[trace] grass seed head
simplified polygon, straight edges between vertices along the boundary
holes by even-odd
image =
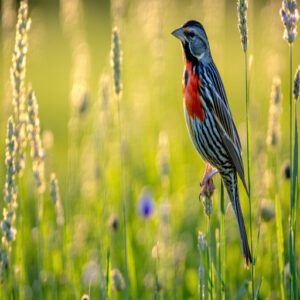
[[[157,162],[160,175],[162,179],[162,181],[167,181],[169,177],[170,169],[170,159],[169,140],[167,132],[161,131],[159,135],[158,145]]]
[[[105,74],[103,74],[100,79],[100,87],[99,91],[100,95],[99,94],[100,103],[100,107],[101,111],[105,111],[105,113],[108,109],[109,103],[110,91],[109,76]]]
[[[297,23],[299,19],[297,4],[295,0],[282,0],[282,6],[280,10],[280,13],[281,17],[284,27],[285,28],[283,37],[289,44],[293,43],[297,35]]]
[[[198,275],[201,280],[203,280],[204,279],[205,271],[204,267],[201,263],[198,268]]]
[[[244,51],[246,51],[248,47],[248,35],[247,18],[247,14],[248,4],[247,0],[239,0],[237,1],[238,21],[238,26],[240,33],[241,43]]]
[[[282,97],[281,88],[281,82],[279,78],[274,78],[273,81],[271,95],[270,99],[269,118],[269,122],[267,138],[267,144],[270,146],[274,147],[279,144],[280,136],[280,126],[281,104]]]
[[[122,273],[117,269],[113,269],[111,272],[111,277],[114,290],[119,291],[123,290],[125,287],[125,282]]]
[[[116,215],[112,214],[109,218],[109,219],[108,223],[111,230],[115,232],[119,229],[119,219]]]
[[[162,245],[158,242],[156,242],[152,248],[151,252],[152,258],[156,259],[160,259],[158,258],[162,255],[163,249]]]
[[[205,234],[202,232],[198,232],[198,248],[199,252],[202,252],[200,253],[204,252],[207,246],[207,243]]]
[[[202,198],[202,202],[204,209],[205,212],[208,217],[210,217],[213,211],[212,201],[211,197],[210,197],[206,195],[205,195],[200,198]]]
[[[5,159],[6,171],[6,176],[4,192],[4,199],[6,203],[12,203],[16,201],[17,193],[17,188],[15,176],[16,176],[16,166],[15,162],[16,150],[15,125],[14,122],[13,117],[8,118],[7,129],[6,148]]]
[[[115,93],[118,97],[121,94],[122,90],[121,70],[122,56],[122,52],[120,46],[120,35],[118,30],[116,26],[112,31],[112,35],[111,56],[111,63],[113,70],[114,87]]]
[[[28,48],[28,34],[30,27],[31,21],[28,16],[28,6],[27,1],[21,1],[18,13],[16,31],[15,44],[12,59],[12,66],[10,72],[11,76],[12,94],[12,100],[16,125],[15,136],[16,134],[16,169],[19,174],[22,174],[25,167],[25,160],[26,136],[26,131],[27,115],[25,109],[26,96],[25,87],[26,64],[26,60]]]
[[[55,173],[52,173],[50,177],[50,195],[53,202],[55,206],[56,214],[56,221],[59,226],[62,226],[64,223],[64,213],[61,201],[60,192],[57,178]]]
[[[15,218],[16,214],[17,202],[16,203],[17,195],[16,172],[15,162],[16,152],[15,125],[13,120],[13,116],[8,119],[7,127],[6,150],[5,157],[6,173],[4,191],[4,200],[3,217],[0,224],[2,235],[0,251],[1,277],[5,276],[9,263],[9,257],[11,250],[11,243],[15,240],[17,231],[14,225]]]
[[[263,221],[268,222],[275,218],[275,210],[274,203],[272,201],[265,199],[261,202],[260,210],[260,214]]]
[[[44,130],[42,136],[42,143],[46,151],[47,150],[51,150],[53,146],[54,142],[54,136],[52,131],[48,130]]]
[[[44,161],[45,155],[42,143],[40,132],[40,124],[38,108],[38,104],[34,93],[31,87],[28,94],[28,121],[27,130],[31,148],[32,167],[34,176],[38,189],[38,193],[43,193],[45,189],[45,180]]]
[[[285,162],[282,168],[282,174],[284,179],[289,180],[291,177],[291,169],[290,164],[289,162]]]
[[[90,106],[90,95],[83,78],[79,79],[80,78],[75,78],[77,79],[73,80],[77,82],[73,84],[71,96],[72,102],[72,106],[73,112],[76,117],[84,117],[88,111],[88,110]]]

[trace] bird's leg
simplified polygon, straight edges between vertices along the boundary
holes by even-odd
[[[206,196],[210,197],[213,193],[215,189],[215,188],[212,177],[217,173],[218,173],[218,171],[217,169],[213,169],[211,165],[209,164],[206,165],[206,170],[203,178],[200,184],[201,188],[200,196]]]

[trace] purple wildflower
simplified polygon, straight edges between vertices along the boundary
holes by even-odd
[[[140,214],[143,218],[150,218],[154,211],[154,203],[152,195],[149,191],[143,191],[140,197],[138,205],[138,210]]]

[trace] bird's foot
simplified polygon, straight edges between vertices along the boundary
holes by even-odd
[[[212,176],[213,177],[217,172],[218,174],[218,170],[214,169],[209,165],[208,164],[203,178],[200,184],[201,190],[199,197],[208,196],[206,197],[211,197],[215,189]]]

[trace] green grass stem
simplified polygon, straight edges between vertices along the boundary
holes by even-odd
[[[221,277],[221,299],[224,300],[226,299],[226,243],[225,222],[225,205],[224,190],[224,186],[222,182],[221,183],[220,204],[220,232],[219,230],[220,238],[219,256],[220,262],[220,266],[219,266]]]
[[[126,212],[126,208],[127,194],[126,183],[125,164],[125,160],[123,150],[123,143],[122,139],[123,135],[122,124],[121,109],[120,104],[121,100],[121,96],[117,96],[117,112],[118,116],[119,136],[119,145],[121,165],[120,168],[122,191],[122,206],[123,228],[123,232],[124,254],[124,261],[125,287],[125,294],[126,300],[129,299],[129,283],[128,264],[127,241],[127,233]]]
[[[283,262],[284,256],[283,258],[284,252],[283,233],[282,224],[282,220],[281,205],[280,200],[278,195],[276,195],[275,198],[275,205],[276,225],[277,246],[278,259],[280,278],[280,285],[281,299],[285,299],[284,277],[284,260]]]
[[[292,299],[298,299],[297,273],[296,250],[296,215],[297,209],[298,187],[298,136],[297,107],[297,103],[295,100],[295,115],[294,120],[295,118],[294,131],[294,141],[293,162],[292,185],[291,205],[290,226],[290,265],[291,281]]]
[[[110,248],[107,249],[106,262],[106,283],[105,287],[106,291],[105,294],[106,300],[108,300],[110,297],[110,289],[111,291],[110,284],[110,272],[111,268],[110,255]]]
[[[244,52],[244,57],[245,79],[245,90],[246,112],[246,122],[247,156],[247,169],[248,187],[249,195],[248,199],[249,205],[249,214],[250,236],[250,248],[253,260],[253,262],[251,265],[251,283],[252,299],[255,300],[255,268],[254,270],[255,262],[255,256],[253,252],[253,243],[252,220],[252,197],[251,174],[251,161],[250,128],[250,108],[249,85],[248,62],[248,52],[246,49]]]

